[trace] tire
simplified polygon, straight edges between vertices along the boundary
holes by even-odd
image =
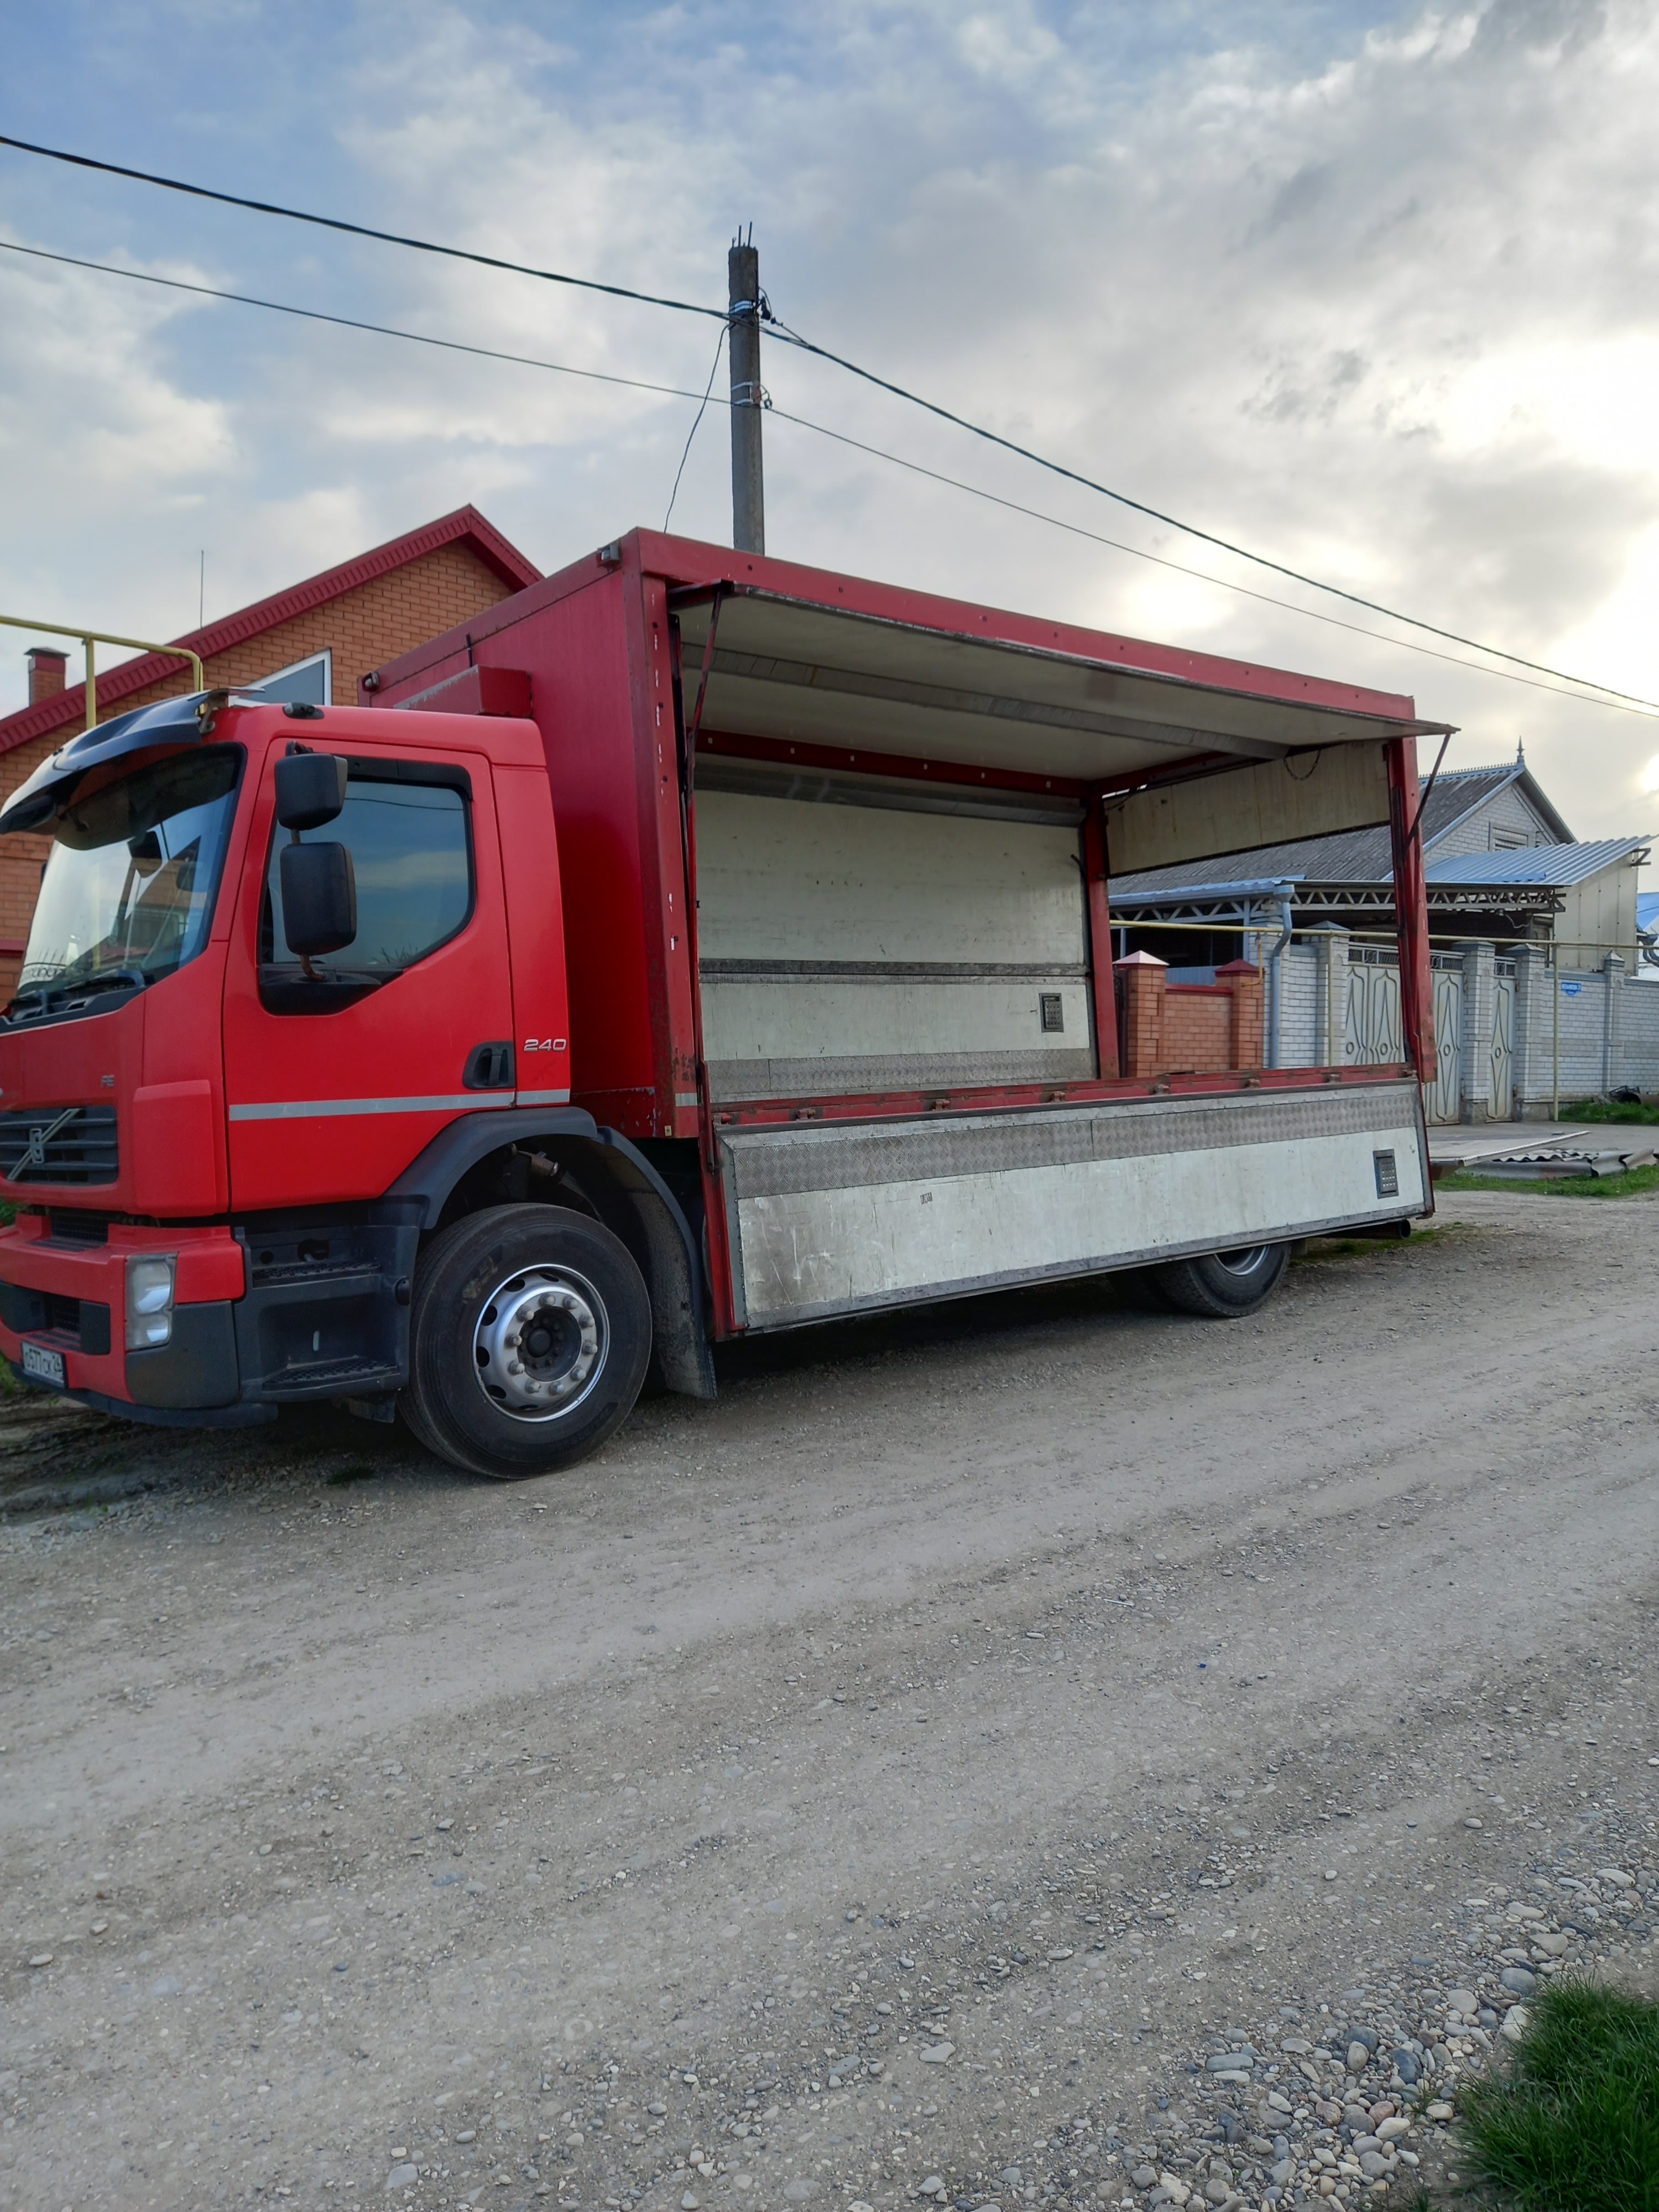
[[[489,1208],[458,1221],[435,1237],[417,1264],[410,1314],[410,1382],[398,1403],[406,1425],[428,1449],[466,1471],[497,1480],[523,1480],[570,1467],[593,1452],[619,1427],[637,1399],[649,1358],[652,1330],[648,1296],[641,1272],[623,1243],[602,1224],[562,1207],[521,1203]]]
[[[1208,1319],[1235,1319],[1252,1314],[1265,1304],[1282,1283],[1289,1261],[1289,1246],[1281,1243],[1245,1248],[1169,1263],[1149,1271],[1158,1292],[1174,1309]]]

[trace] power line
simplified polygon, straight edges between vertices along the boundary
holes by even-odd
[[[762,312],[776,337],[1035,465],[1190,537],[1303,585],[1406,625],[1540,675],[1646,709],[1659,711],[1653,702],[1486,644],[1307,574],[1148,505],[972,421],[808,339],[775,317],[767,303]],[[726,321],[729,312],[572,276],[241,196],[0,134],[0,144],[46,159],[145,183],[198,198],[553,283]]]
[[[726,311],[534,266],[376,228],[342,219],[240,196],[182,180],[35,143],[0,132],[0,145],[73,166],[143,182],[193,197],[505,271],[677,311],[726,320]]]
[[[1641,707],[1653,708],[1656,702],[1486,645],[1300,572],[1156,508],[1056,462],[813,343],[775,319],[774,336],[1042,469],[1178,531],[1285,577],[1393,620],[1528,670]]]
[[[1341,630],[1480,673],[1584,703],[1650,720],[1659,716],[1659,702],[1619,703],[1623,695],[1603,696],[1595,692],[1571,691],[1509,669],[1495,668],[1431,647],[1414,640],[1398,638],[1244,586],[1234,580],[1201,571],[1028,506],[775,406],[769,408],[769,419],[787,422],[995,506],[1159,567]]]
[[[1185,576],[1370,640],[1553,695],[1651,720],[1659,714],[1659,704],[1595,686],[1578,691],[1439,651],[1411,639],[1395,638],[1176,562],[1039,510],[773,405],[770,416],[988,503]],[[705,392],[579,368],[300,307],[0,240],[0,250],[158,287],[476,357],[700,403],[693,434],[708,404],[730,407],[727,398],[712,393],[713,374]]]
[[[295,306],[28,246],[0,239],[0,250],[217,300],[251,306],[301,319],[307,319],[477,357],[538,368],[586,380],[592,380],[662,395],[696,400],[703,396],[693,390],[557,363]]]
[[[673,483],[665,514],[663,531],[667,532],[674,505],[696,434],[710,399],[714,379],[726,340],[726,332],[723,330],[718,338],[705,391],[690,429]]]

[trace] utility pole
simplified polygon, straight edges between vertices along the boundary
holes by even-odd
[[[764,510],[762,432],[763,388],[760,379],[760,295],[757,250],[740,238],[734,240],[728,252],[730,386],[734,549],[748,552],[764,553]]]

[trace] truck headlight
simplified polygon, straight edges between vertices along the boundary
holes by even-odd
[[[175,1259],[173,1255],[131,1257],[126,1267],[126,1346],[130,1350],[159,1347],[170,1340],[173,1307]]]

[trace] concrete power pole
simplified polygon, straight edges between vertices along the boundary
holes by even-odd
[[[730,389],[734,549],[759,554],[765,551],[762,430],[763,390],[760,379],[760,296],[757,252],[751,244],[735,240],[728,252]]]

